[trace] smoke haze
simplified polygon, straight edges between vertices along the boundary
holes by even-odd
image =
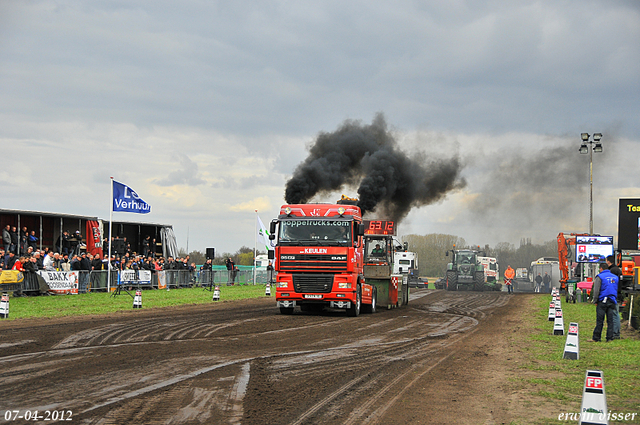
[[[357,187],[358,205],[364,214],[376,212],[377,217],[399,221],[407,215],[411,208],[427,205],[442,199],[448,192],[465,187],[466,181],[460,176],[462,164],[458,156],[443,160],[429,160],[420,152],[410,157],[399,148],[395,139],[389,130],[382,114],[377,114],[370,126],[356,121],[346,121],[333,133],[321,133],[310,148],[309,156],[297,167],[292,177],[286,184],[285,195],[286,202],[292,204],[309,202],[314,196],[349,187]]]

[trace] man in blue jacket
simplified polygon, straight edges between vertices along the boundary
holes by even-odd
[[[600,272],[594,280],[591,296],[592,302],[596,304],[597,321],[593,332],[593,336],[590,342],[599,342],[601,339],[601,335],[605,317],[606,315],[607,323],[607,327],[606,338],[607,342],[612,341],[614,334],[614,320],[613,316],[616,310],[618,286],[618,277],[609,271],[606,263],[600,263]]]

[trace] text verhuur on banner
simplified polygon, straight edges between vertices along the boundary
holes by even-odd
[[[113,212],[128,212],[145,214],[151,212],[151,206],[139,197],[136,192],[126,185],[113,180]]]

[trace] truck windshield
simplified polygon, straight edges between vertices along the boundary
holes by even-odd
[[[369,237],[366,239],[365,250],[366,261],[383,262],[389,261],[388,260],[387,256],[388,252],[387,239],[383,238],[377,239]]]
[[[296,245],[300,244],[321,245],[339,245],[343,246],[351,243],[351,234],[352,222],[345,220],[298,219],[293,220],[283,220],[280,222],[279,235],[279,243]]]
[[[457,259],[459,264],[471,264],[475,262],[473,253],[460,252]]]

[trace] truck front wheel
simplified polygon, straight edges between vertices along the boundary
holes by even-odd
[[[372,314],[376,312],[377,300],[377,288],[374,287],[373,292],[371,305],[363,304],[362,307],[362,312]]]
[[[446,289],[449,291],[456,291],[457,289],[457,274],[454,272],[447,272],[446,275]]]
[[[476,272],[474,276],[474,287],[475,291],[483,292],[484,288],[484,273],[482,272]]]
[[[289,315],[293,314],[294,310],[294,308],[282,307],[280,307],[280,313],[285,315]]]
[[[347,311],[347,315],[350,317],[355,317],[359,316],[361,307],[361,288],[359,284],[357,288],[356,298],[356,302],[351,304],[351,306]]]

